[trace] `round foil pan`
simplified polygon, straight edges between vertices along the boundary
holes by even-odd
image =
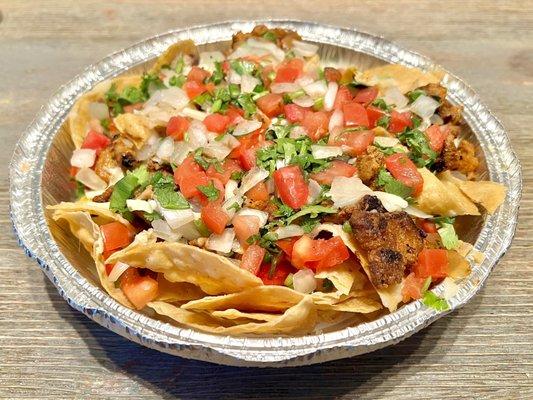
[[[362,354],[399,342],[469,301],[480,289],[496,263],[509,247],[515,230],[521,193],[521,169],[502,124],[491,113],[469,86],[428,59],[377,36],[355,30],[297,21],[253,21],[249,22],[227,22],[172,31],[150,38],[117,52],[90,66],[56,92],[21,136],[10,164],[10,193],[12,222],[19,241],[29,257],[34,258],[68,304],[103,326],[142,345],[175,355],[216,363],[241,366],[280,367],[310,364]],[[441,68],[446,74],[444,80],[450,102],[463,105],[468,137],[475,142],[482,159],[481,179],[490,179],[504,184],[508,189],[506,200],[494,215],[464,221],[461,237],[471,243],[485,255],[483,261],[473,265],[473,273],[461,283],[458,293],[449,300],[451,309],[444,313],[427,308],[420,301],[414,302],[378,319],[353,326],[330,327],[319,334],[297,337],[225,337],[174,326],[122,306],[112,299],[98,286],[90,258],[80,250],[76,239],[46,219],[45,209],[47,205],[70,199],[72,194],[67,171],[73,145],[62,126],[71,107],[77,98],[97,83],[130,70],[140,70],[146,62],[157,56],[173,42],[191,38],[205,50],[227,46],[232,35],[239,30],[249,31],[259,23],[295,30],[306,40],[318,44],[323,61],[330,65],[354,65],[361,68],[387,63],[398,63],[424,69]],[[438,287],[433,289],[438,295],[443,288]]]

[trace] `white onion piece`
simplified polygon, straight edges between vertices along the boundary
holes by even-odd
[[[332,81],[328,83],[328,88],[326,93],[324,97],[324,107],[325,111],[330,111],[334,108],[334,104],[338,90],[338,85],[337,83]]]
[[[409,109],[423,119],[428,119],[434,114],[435,110],[439,107],[440,103],[431,97],[425,95],[421,95],[410,105]]]
[[[174,145],[174,151],[172,155],[170,157],[170,162],[179,165],[183,162],[188,155],[194,148],[190,143],[184,142],[176,142]]]
[[[338,146],[313,145],[311,145],[311,150],[312,154],[315,159],[325,159],[340,156],[344,153],[342,147]]]
[[[339,208],[356,203],[358,201],[364,196],[368,194],[372,194],[372,190],[361,182],[360,178],[355,177],[335,177],[332,182],[329,194],[334,203],[335,207]]]
[[[174,151],[174,139],[171,137],[166,137],[166,138],[162,140],[156,153],[157,157],[165,161],[169,161],[169,160],[172,155]]]
[[[344,118],[343,113],[340,109],[336,109],[332,114],[329,123],[328,128],[329,132],[332,132],[335,128],[342,127],[344,124]]]
[[[453,141],[455,146],[458,147],[459,147],[460,144],[462,140],[462,138],[454,138]]]
[[[292,128],[290,133],[289,136],[290,138],[295,139],[302,137],[305,137],[307,134],[306,130],[301,126],[296,126]]]
[[[428,214],[417,208],[412,206],[408,205],[404,210],[406,213],[412,216],[420,218],[425,219],[433,218],[433,215]]]
[[[313,98],[324,97],[326,93],[328,88],[324,80],[320,80],[308,85],[307,85],[303,88],[306,93]]]
[[[270,178],[266,180],[266,185],[268,193],[271,194],[275,192],[275,184],[273,179],[271,178]]]
[[[258,218],[261,227],[263,227],[268,222],[268,218],[269,214],[267,212],[251,208],[244,207],[237,211],[236,216],[253,216],[257,218]]]
[[[427,118],[426,118],[422,120],[418,128],[417,129],[423,132],[431,126],[431,123],[429,119]]]
[[[268,41],[259,40],[254,38],[247,39],[247,45],[253,48],[265,50],[274,56],[278,62],[282,61],[285,57],[285,52],[273,43]]]
[[[167,209],[160,207],[161,214],[165,220],[172,229],[176,229],[192,221],[194,221],[195,217],[194,213],[191,209],[177,210],[173,210]]]
[[[373,142],[378,145],[382,147],[393,147],[401,143],[400,142],[396,137],[376,136]]]
[[[146,143],[145,144],[139,151],[137,154],[137,159],[141,161],[144,161],[148,159],[153,156],[156,152],[159,146],[159,137],[157,134],[153,134],[148,138]]]
[[[189,99],[185,91],[177,87],[172,86],[165,89],[161,89],[154,92],[148,101],[144,104],[144,108],[156,107],[162,103],[166,104],[178,111],[183,109],[189,103]]]
[[[312,107],[314,104],[314,100],[309,96],[301,96],[303,97],[298,97],[293,100],[293,104],[294,103],[301,107]]]
[[[310,57],[316,54],[318,50],[318,46],[310,43],[296,40],[292,40],[293,49],[296,55],[306,57]]]
[[[270,86],[270,91],[277,94],[294,92],[299,91],[301,87],[297,84],[295,83],[275,83]]]
[[[211,72],[215,71],[215,62],[222,62],[225,58],[222,52],[218,51],[208,51],[204,52],[199,52],[199,67]]]
[[[96,119],[100,121],[100,120],[109,118],[109,113],[107,105],[103,103],[96,102],[93,102],[89,103],[89,113],[91,117]]]
[[[107,279],[111,282],[116,282],[125,271],[131,267],[127,264],[119,261],[120,262],[115,263]]]
[[[198,238],[202,236],[201,235],[198,231],[195,224],[193,220],[177,229],[176,232],[179,232],[183,237],[184,238],[188,240],[193,240]],[[195,219],[199,219],[201,214],[197,213],[195,215]]]
[[[240,243],[240,241],[236,239],[234,239],[232,247],[232,251],[239,254],[243,254],[244,253],[244,249]]]
[[[84,185],[93,190],[105,190],[107,186],[107,183],[95,173],[92,169],[88,168],[81,168],[77,173],[75,177],[77,181],[81,182]]]
[[[234,207],[233,206],[238,203],[239,207],[243,204],[244,200],[242,196],[238,193],[233,197],[229,197],[231,198],[226,199],[222,205],[222,208],[226,214],[227,214],[230,219],[235,215],[236,211]]]
[[[294,83],[300,86],[301,87],[306,86],[314,82],[316,80],[311,77],[312,76],[307,75],[303,75],[295,80]]]
[[[190,108],[186,107],[181,112],[183,116],[186,116],[199,121],[203,121],[207,116],[208,114],[205,112]]]
[[[224,199],[227,200],[235,196],[238,186],[238,182],[234,180],[230,179],[226,184],[225,186],[225,190]]]
[[[192,147],[194,149],[205,146],[208,142],[207,133],[208,132],[204,124],[198,121],[192,121],[187,132],[187,141]]]
[[[151,213],[153,212],[153,208],[151,204],[147,201],[145,200],[131,199],[127,199],[126,202],[127,208],[131,211],[143,211],[147,213]]]
[[[237,72],[232,69],[230,69],[226,79],[230,84],[235,84],[240,85],[242,80],[242,77]]]
[[[234,137],[232,135],[226,134],[219,140],[211,140],[205,148],[204,146],[203,153],[222,162],[231,152],[231,151],[240,145],[240,142]]]
[[[154,233],[157,237],[170,242],[174,242],[180,239],[181,236],[173,231],[166,221],[161,219],[152,221],[152,225]]]
[[[235,136],[242,136],[250,133],[255,131],[260,128],[263,124],[259,121],[253,120],[243,120],[237,124],[233,132],[234,137]]]
[[[444,124],[444,122],[442,118],[437,114],[433,114],[430,118],[430,120],[431,124],[435,124],[440,125]]]
[[[309,189],[309,193],[307,201],[308,204],[312,203],[316,201],[320,195],[322,191],[322,188],[320,184],[316,181],[312,179],[309,179],[308,187]]]
[[[275,165],[276,163],[276,170],[283,168],[288,165],[288,164],[287,160],[283,159],[277,159]]]
[[[118,167],[108,167],[104,169],[108,172],[109,176],[110,175],[108,183],[108,186],[111,186],[115,184],[121,179],[124,177],[124,173],[121,168],[117,166]]]
[[[313,292],[317,286],[316,280],[314,276],[314,272],[309,269],[301,269],[293,275],[293,286],[295,291],[308,294]]]
[[[233,242],[235,238],[235,233],[233,228],[226,228],[223,233],[219,235],[215,234],[211,234],[208,239],[205,247],[210,250],[217,251],[223,253],[227,253],[231,252],[233,246]]]
[[[389,105],[395,105],[399,109],[403,108],[408,105],[408,100],[396,86],[392,86],[387,89],[384,94],[383,98],[385,102]]]
[[[241,182],[241,186],[239,190],[240,195],[245,193],[256,185],[264,180],[269,176],[269,172],[265,170],[258,167],[254,167],[244,175]]]
[[[277,228],[274,232],[277,235],[278,239],[282,239],[291,237],[300,236],[304,235],[304,231],[302,227],[298,225],[292,224],[290,225],[289,225]]]
[[[245,74],[241,76],[241,92],[246,93],[251,93],[257,85],[261,84],[260,83],[259,79],[256,78],[250,75]]]
[[[77,149],[74,150],[70,160],[70,164],[74,167],[81,168],[89,168],[93,166],[95,162],[96,158],[96,151],[92,149]]]
[[[389,212],[400,211],[404,209],[408,206],[408,202],[402,198],[396,195],[389,193],[378,191],[372,193],[380,200],[384,208]]]
[[[448,300],[453,297],[458,293],[459,289],[459,287],[452,278],[448,277],[447,277],[442,281],[441,285],[443,289],[442,296],[444,299]]]
[[[86,190],[85,193],[85,197],[90,200],[92,200],[94,197],[102,195],[105,191],[106,190]]]

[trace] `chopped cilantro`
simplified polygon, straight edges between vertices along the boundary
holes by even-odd
[[[243,93],[239,95],[237,99],[237,103],[242,107],[245,112],[245,116],[248,117],[252,115],[256,112],[257,109],[255,104],[252,99],[250,93]]]
[[[381,169],[378,174],[377,185],[383,188],[385,192],[396,195],[405,199],[410,202],[412,194],[412,189],[394,178],[389,172],[384,169]]]
[[[127,173],[130,174],[136,177],[138,181],[138,185],[143,189],[150,183],[150,179],[151,177],[146,165],[142,165],[137,168],[131,172]]]
[[[277,204],[277,208],[273,213],[274,216],[280,218],[287,218],[291,216],[294,212],[294,211],[290,206],[280,203],[282,202],[276,201],[280,204]]]
[[[229,84],[228,87],[228,93],[231,99],[236,99],[239,97],[240,93],[240,88],[238,85],[234,84]]]
[[[203,154],[203,148],[198,148],[194,153],[194,159],[196,163],[200,165],[202,169],[207,170],[212,164],[215,169],[218,173],[223,173],[223,170],[220,161],[216,159],[212,159],[204,157]]]
[[[194,103],[200,106],[204,106],[205,105],[209,102],[209,104],[212,100],[212,97],[210,93],[206,91],[206,92],[203,93],[195,97],[193,100]]]
[[[181,75],[175,76],[177,75],[173,76],[169,79],[169,84],[170,86],[179,87],[181,88],[184,84],[185,83],[187,78],[183,75]]]
[[[352,228],[349,222],[350,221],[345,221],[342,226],[343,231],[347,233],[352,233]]]
[[[166,87],[161,79],[155,74],[149,74],[145,73],[142,78],[142,81],[140,86],[140,90],[143,94],[145,100],[149,99],[152,93],[157,90],[162,89]]]
[[[388,105],[387,104],[383,98],[377,98],[379,99],[375,99],[371,104],[381,109],[381,110],[389,112],[391,109],[392,108]]]
[[[291,129],[291,125],[287,124],[282,124],[279,122],[276,123],[271,125],[267,131],[266,134],[266,138],[269,140],[273,140],[287,137],[290,133]]]
[[[128,209],[126,204],[126,200],[131,198],[135,190],[139,186],[138,179],[135,175],[131,173],[126,175],[115,184],[113,191],[110,198],[110,209],[123,215],[126,219],[131,220],[133,219],[133,215],[131,213]]]
[[[160,172],[157,172],[152,179],[152,183],[156,199],[160,203],[163,208],[172,209],[186,209],[190,208],[190,205],[180,192],[177,192],[173,177],[170,175],[164,175]]]
[[[201,192],[207,197],[209,201],[214,201],[218,199],[220,195],[220,191],[214,185],[213,180],[210,180],[209,184],[207,185],[201,185],[197,186],[197,189]]]
[[[110,119],[106,118],[101,120],[100,119],[100,123],[106,133],[109,129],[110,123]]]
[[[175,69],[174,69],[176,73],[181,74],[183,71],[185,65],[184,58],[182,55],[176,62]]]
[[[224,73],[222,69],[222,65],[220,61],[215,61],[214,63],[215,69],[212,74],[209,78],[208,81],[213,83],[216,85],[220,84],[224,78]]]
[[[194,220],[193,222],[197,230],[202,237],[208,237],[211,235],[211,231],[209,229],[201,219],[196,219],[198,220]]]
[[[304,220],[300,222],[300,225],[305,233],[308,234],[312,232],[316,226],[318,226],[320,222],[318,218],[312,218],[308,216],[307,216],[302,219]]]
[[[241,181],[243,176],[244,176],[244,171],[234,171],[233,173],[232,171],[230,178],[233,180],[237,181]]]
[[[430,291],[426,291],[422,299],[423,304],[438,311],[445,311],[449,309],[450,308],[448,303],[445,299],[438,296],[432,292]]]
[[[414,90],[407,93],[407,98],[409,99],[409,103],[412,103],[419,97],[426,94],[423,90],[417,89]]]
[[[151,222],[155,220],[163,219],[162,218],[162,217],[158,212],[154,211],[151,213],[147,213],[145,212],[143,216],[146,221]]]
[[[436,159],[438,155],[436,152],[431,149],[428,139],[424,133],[417,129],[407,130],[398,136],[399,140],[409,148],[410,152],[410,157],[418,167],[423,167],[432,164]]]
[[[286,221],[287,225],[291,224],[295,220],[305,215],[309,215],[311,219],[312,218],[317,218],[320,213],[325,213],[330,214],[335,213],[338,211],[331,207],[327,207],[319,205],[308,205],[310,206],[305,206],[298,212],[290,216]]]
[[[125,103],[129,104],[133,104],[141,102],[145,100],[142,91],[138,88],[132,86],[129,86],[125,87],[122,93],[118,98],[118,101],[122,101]]]
[[[412,118],[413,128],[416,129],[421,126],[422,120],[422,119],[417,116],[413,116]]]
[[[256,67],[254,63],[253,62],[242,59],[238,59],[236,60],[232,60],[230,63],[231,68],[240,75],[252,75],[254,72]]]
[[[76,190],[75,192],[76,200],[78,200],[85,196],[85,187],[81,182],[77,181],[76,182]]]
[[[237,211],[242,207],[238,204],[240,203],[234,202],[232,205],[227,208],[227,210],[231,210],[232,209],[236,211]]]
[[[277,36],[275,32],[270,30],[268,31],[267,31],[261,36],[265,39],[269,41],[276,42],[277,40]]]
[[[390,121],[390,117],[386,115],[382,115],[378,120],[376,124],[378,124],[376,125],[385,129],[389,129],[388,128]]]

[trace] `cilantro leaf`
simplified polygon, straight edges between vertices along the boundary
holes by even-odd
[[[408,92],[406,95],[409,100],[409,103],[412,103],[419,97],[426,94],[425,91],[424,91],[420,89],[415,89],[415,90]]]
[[[255,70],[256,66],[253,62],[242,59],[238,59],[236,60],[232,60],[230,63],[231,68],[240,75],[245,75],[243,74],[252,75]]]
[[[239,95],[237,99],[237,103],[242,107],[245,112],[245,116],[249,116],[253,115],[256,111],[257,110],[256,106],[251,97],[251,93],[243,93]]]
[[[213,181],[211,180],[208,185],[201,185],[197,186],[197,189],[201,192],[207,197],[209,201],[214,201],[218,199],[220,195],[220,191],[215,187]]]
[[[173,75],[169,80],[169,85],[172,86],[181,88],[184,84],[186,81],[186,76],[182,75],[177,75],[179,76]]]
[[[391,109],[392,108],[388,105],[387,104],[383,98],[377,98],[379,99],[375,99],[371,104],[381,109],[381,110],[389,112]]]
[[[170,209],[187,209],[191,207],[188,202],[181,193],[176,191],[176,187],[172,175],[164,175],[161,173],[156,173],[152,179],[152,183],[156,199],[160,203],[163,208]]]
[[[448,303],[445,299],[438,296],[434,293],[430,291],[426,291],[422,299],[423,304],[438,311],[445,311],[449,309],[450,308]]]
[[[436,159],[438,155],[430,146],[427,138],[424,133],[417,129],[407,130],[398,136],[399,140],[409,148],[410,152],[410,157],[418,167],[423,167],[432,164]]]
[[[85,187],[81,182],[77,181],[76,182],[76,190],[75,192],[76,200],[78,200],[85,196]]]
[[[127,199],[131,198],[136,188],[139,186],[137,177],[133,174],[127,174],[115,184],[113,191],[110,198],[110,209],[121,214],[127,219],[131,221],[133,217],[132,213],[128,209],[126,203]]]
[[[152,93],[157,90],[161,89],[166,88],[163,82],[158,75],[145,73],[142,78],[142,81],[140,87],[140,91],[143,93],[145,100],[149,99]]]
[[[305,206],[298,212],[289,217],[286,221],[287,225],[291,224],[295,220],[305,215],[309,215],[311,219],[312,218],[317,218],[320,213],[332,214],[337,212],[337,210],[331,207],[327,207],[319,205],[308,205],[310,206]]]
[[[154,211],[151,213],[147,213],[145,212],[143,216],[145,220],[151,222],[155,220],[162,219],[162,217],[158,212]]]
[[[211,235],[211,231],[209,229],[201,219],[197,219],[193,221],[193,222],[197,230],[203,238],[204,237],[208,237]]]
[[[276,42],[277,40],[277,36],[275,32],[268,30],[270,31],[267,31],[261,36],[265,39],[269,41]]]
[[[220,61],[215,61],[214,63],[215,69],[212,74],[209,78],[208,81],[213,83],[216,85],[220,84],[224,78],[224,73],[222,69],[222,65]]]
[[[389,172],[384,169],[381,169],[378,174],[377,185],[383,188],[385,192],[399,196],[408,201],[412,200],[412,189],[394,178],[392,176]]]
[[[149,184],[150,180],[151,177],[146,165],[142,165],[137,168],[131,172],[128,173],[136,177],[138,181],[138,185],[142,188],[144,188]]]
[[[376,125],[385,129],[389,129],[388,128],[390,121],[390,117],[386,115],[382,115],[378,120],[376,124],[378,124]]]

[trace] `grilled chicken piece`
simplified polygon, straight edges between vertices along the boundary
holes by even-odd
[[[454,140],[454,136],[450,135],[445,140],[442,156],[446,168],[452,170],[458,171],[468,176],[473,174],[477,169],[479,165],[479,161],[475,153],[475,148],[472,143],[465,139],[461,140],[459,147],[455,146]]]
[[[110,146],[101,151],[96,160],[94,168],[95,173],[103,179],[104,181],[109,182],[111,175],[108,171],[112,168],[119,167],[119,165],[115,159],[113,150]]]
[[[384,162],[385,158],[384,154],[378,149],[374,146],[369,146],[366,151],[364,155],[357,157],[356,163],[358,176],[366,185],[370,185],[374,181],[378,174],[380,169],[384,166]]]

